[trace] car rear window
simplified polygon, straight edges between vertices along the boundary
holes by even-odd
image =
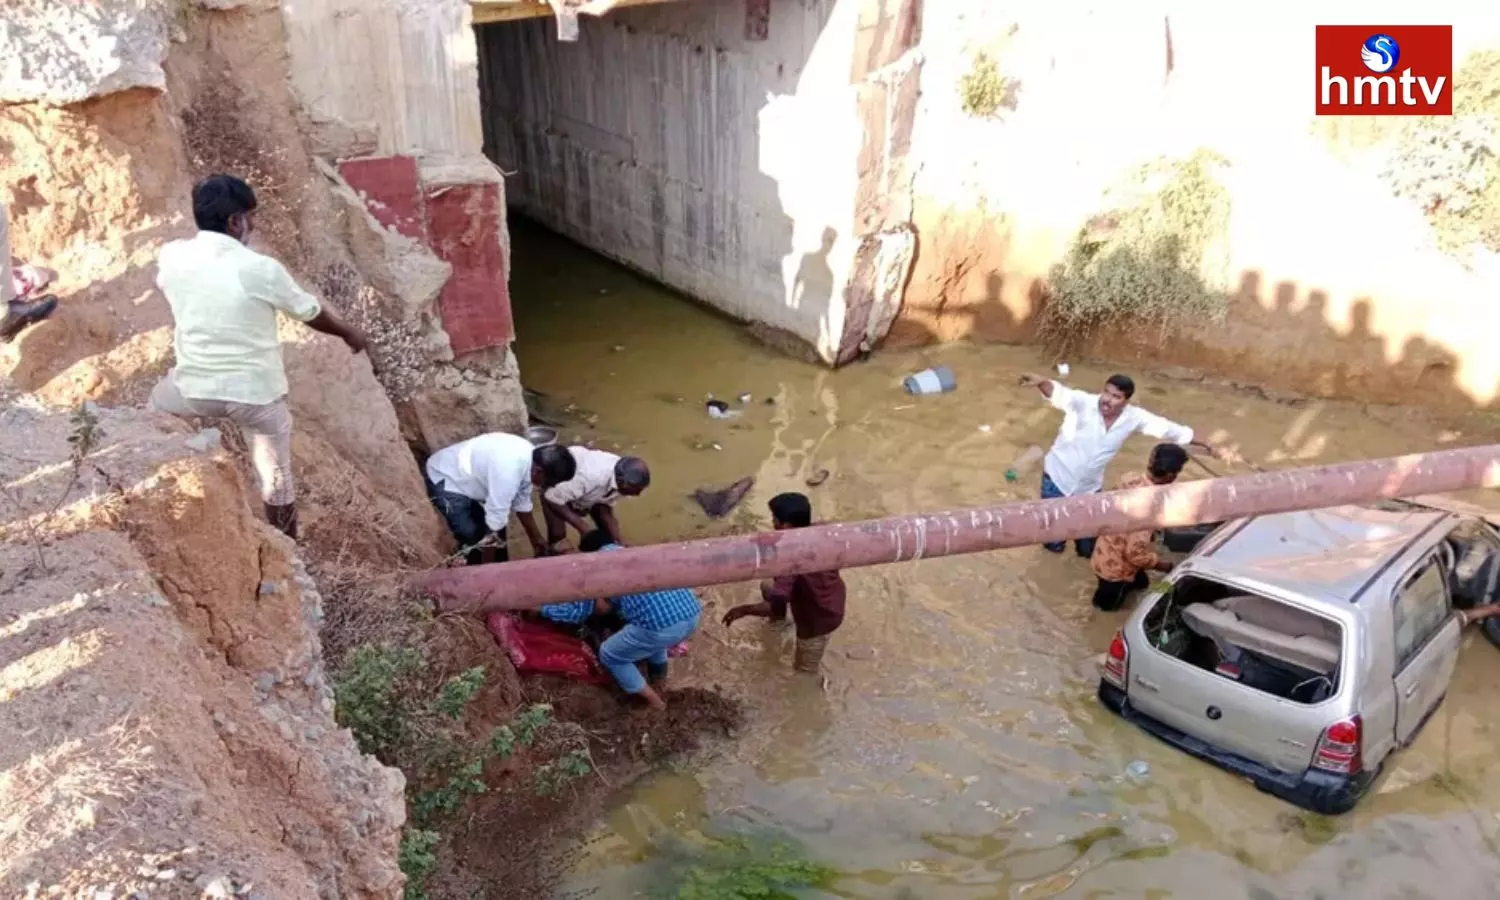
[[[1145,630],[1152,649],[1253,689],[1298,703],[1315,704],[1336,693],[1342,661],[1342,627],[1335,621],[1282,602],[1207,579],[1187,575],[1157,594],[1145,620]]]

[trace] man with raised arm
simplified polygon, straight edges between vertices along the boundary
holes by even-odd
[[[1193,429],[1155,414],[1131,403],[1136,384],[1128,375],[1120,374],[1109,376],[1100,394],[1091,394],[1033,374],[1023,374],[1020,383],[1036,387],[1064,417],[1056,439],[1046,456],[1041,485],[1041,499],[1051,499],[1100,492],[1106,468],[1130,435],[1138,432],[1157,439],[1180,445],[1197,447],[1210,455],[1217,454],[1207,443],[1196,439]],[[1095,538],[1080,538],[1074,543],[1078,555],[1088,559],[1093,553]],[[1065,542],[1043,544],[1048,551],[1059,553],[1065,549]]]

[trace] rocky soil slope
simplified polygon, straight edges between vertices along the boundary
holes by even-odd
[[[81,429],[69,417],[14,403],[0,418],[0,499],[5,509],[0,546],[0,729],[6,736],[0,770],[0,892],[6,896],[171,897],[214,896],[384,898],[402,893],[394,853],[405,816],[402,774],[360,754],[347,732],[336,728],[318,638],[323,602],[289,542],[254,517],[242,465],[219,446],[218,434],[132,411],[101,411],[97,426]],[[82,429],[87,458],[72,457]]]

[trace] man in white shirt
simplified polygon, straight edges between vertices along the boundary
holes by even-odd
[[[533,515],[532,486],[546,489],[570,480],[576,472],[575,458],[560,446],[535,447],[526,438],[502,432],[484,434],[440,450],[428,459],[425,470],[429,495],[458,541],[469,565],[508,561],[507,525],[512,512],[518,517],[536,556],[546,555],[547,547]]]
[[[167,243],[159,257],[157,284],[169,303],[174,321],[175,366],[155,388],[149,401],[152,408],[179,416],[228,419],[239,427],[246,438],[258,477],[268,522],[294,539],[298,531],[291,454],[292,418],[285,398],[288,390],[277,332],[277,312],[283,312],[317,331],[339,338],[356,354],[366,350],[366,340],[359,331],[343,323],[298,285],[281,263],[248,248],[257,201],[251,188],[237,176],[215,175],[197,184],[193,192],[194,218],[200,232],[193,238]]]
[[[1070,388],[1056,381],[1025,373],[1021,378],[1021,384],[1035,386],[1065,416],[1057,436],[1045,460],[1041,489],[1042,500],[1100,492],[1106,468],[1130,435],[1139,432],[1162,441],[1198,447],[1210,455],[1217,455],[1209,445],[1196,439],[1192,429],[1130,404],[1136,385],[1128,375],[1116,374],[1107,379],[1103,391],[1096,395]],[[1088,559],[1092,554],[1095,538],[1081,538],[1074,543],[1078,555]],[[1048,551],[1063,552],[1066,542],[1044,544]]]
[[[590,530],[586,515],[615,545],[626,546],[613,507],[619,497],[639,496],[650,484],[650,471],[645,462],[637,457],[621,457],[614,454],[575,445],[568,450],[576,462],[576,476],[546,491],[543,497],[549,548],[555,548],[566,536],[566,529],[570,524],[582,536]]]

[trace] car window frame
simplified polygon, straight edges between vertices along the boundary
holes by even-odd
[[[1452,615],[1453,609],[1451,590],[1448,581],[1449,574],[1445,570],[1438,552],[1432,552],[1425,555],[1422,559],[1399,584],[1391,597],[1392,632],[1395,673],[1400,674],[1442,632],[1443,628]],[[1400,618],[1402,607],[1402,598],[1408,589],[1427,573],[1429,569],[1436,569],[1444,606],[1444,614],[1435,620],[1430,629],[1416,638],[1404,654],[1400,645]]]

